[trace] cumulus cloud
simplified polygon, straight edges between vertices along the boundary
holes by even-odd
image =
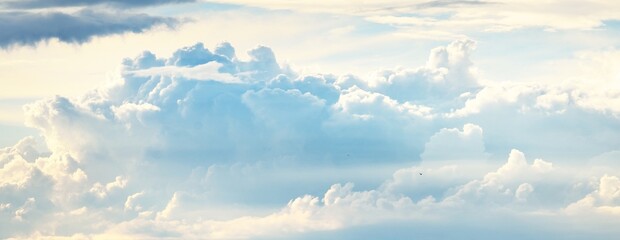
[[[376,72],[374,76],[366,82],[349,77],[339,81],[340,86],[345,87],[354,85],[364,89],[384,94],[402,103],[408,102],[446,109],[455,108],[454,101],[463,94],[473,94],[480,90],[480,86],[476,74],[476,69],[470,59],[470,54],[475,48],[475,42],[468,39],[455,41],[444,47],[439,47],[432,49],[425,66],[417,68],[409,68],[387,69]]]
[[[448,204],[460,204],[469,202],[488,201],[496,202],[501,201],[527,201],[527,196],[534,191],[534,187],[529,183],[520,181],[540,181],[541,175],[553,170],[552,164],[540,159],[536,159],[532,165],[528,165],[522,152],[513,149],[510,153],[507,163],[502,166],[494,172],[490,172],[485,175],[483,179],[470,181],[458,189],[455,194],[443,200]]]
[[[541,216],[549,220],[550,228],[536,226],[548,234],[563,224],[563,217],[581,224],[573,213],[586,209],[616,209],[618,205],[618,177],[602,172],[616,166],[587,169],[579,157],[563,158],[572,151],[612,158],[616,149],[618,123],[615,115],[575,103],[574,88],[540,84],[515,84],[485,85],[479,82],[470,54],[476,44],[470,40],[459,40],[445,46],[433,49],[425,66],[379,71],[370,78],[325,74],[303,75],[282,66],[271,49],[260,45],[248,51],[248,59],[239,58],[231,44],[223,43],[210,50],[200,43],[179,49],[168,57],[160,57],[148,51],[123,61],[119,80],[75,98],[56,96],[24,106],[27,124],[40,130],[49,151],[39,149],[30,137],[0,152],[0,223],[15,230],[0,236],[32,238],[54,235],[101,238],[208,238],[216,239],[276,237],[305,238],[320,233],[358,230],[365,226],[378,227],[392,222],[439,228],[465,226],[471,213],[483,214],[476,229],[486,229],[488,222],[501,228],[490,237],[499,238],[515,232],[511,218],[523,226]],[[527,160],[524,152],[544,159]],[[601,226],[583,230],[595,232]]]
[[[613,117],[586,106],[575,104],[574,88],[540,84],[504,84],[483,86],[477,79],[475,67],[469,57],[475,46],[472,40],[458,40],[446,46],[433,49],[424,67],[380,71],[372,78],[325,75],[298,75],[280,66],[270,48],[260,46],[248,52],[249,60],[237,59],[234,48],[228,43],[219,44],[212,52],[200,43],[177,50],[168,58],[160,58],[147,51],[132,59],[125,59],[122,79],[111,86],[94,91],[79,99],[58,98],[41,101],[26,107],[27,124],[42,130],[52,148],[57,145],[76,154],[113,154],[125,157],[129,154],[147,155],[157,159],[201,157],[203,161],[212,162],[286,158],[307,161],[397,161],[418,159],[428,139],[441,129],[472,123],[484,130],[488,143],[482,145],[481,132],[471,125],[456,135],[465,143],[461,149],[471,148],[473,154],[464,157],[483,157],[485,153],[500,154],[516,146],[535,153],[554,152],[559,148],[572,149],[582,154],[593,154],[614,150],[608,134],[617,124]],[[566,131],[566,127],[552,123],[561,119],[589,129],[595,137],[583,142],[579,132]],[[450,145],[449,140],[441,140],[441,135],[450,135],[451,129],[437,135],[437,143],[429,142],[425,152],[430,158],[433,146]],[[579,122],[584,114],[607,123],[602,125],[595,121]],[[117,136],[133,140],[124,146],[112,140]],[[357,151],[355,159],[342,157]],[[95,129],[109,129],[104,135]],[[556,139],[557,134],[568,136],[561,139]],[[540,138],[530,138],[535,131]],[[519,127],[506,129],[506,125]]]
[[[471,40],[458,40],[446,46],[433,49],[425,67],[379,71],[380,78],[362,78],[354,76],[312,75],[299,75],[280,66],[272,50],[261,45],[248,51],[249,59],[239,59],[230,44],[221,44],[212,51],[199,44],[178,49],[168,58],[160,58],[147,51],[134,58],[124,60],[122,78],[111,86],[95,90],[80,99],[54,98],[26,106],[27,124],[42,130],[53,149],[56,144],[76,154],[148,155],[156,159],[185,158],[191,159],[197,156],[209,163],[288,158],[304,161],[335,162],[359,161],[370,162],[417,160],[423,152],[424,143],[440,129],[474,123],[482,129],[491,144],[482,144],[481,133],[474,128],[464,129],[460,136],[473,152],[466,158],[483,157],[485,153],[500,154],[516,146],[536,154],[567,147],[585,155],[615,150],[607,133],[618,125],[614,117],[585,106],[575,104],[574,89],[542,84],[512,84],[483,86],[477,79],[474,66],[469,57],[475,45]],[[595,137],[586,141],[573,131],[566,131],[566,127],[551,123],[560,119],[577,124],[583,113],[606,123],[602,125],[594,121],[584,122]],[[112,140],[121,136],[132,141],[124,146]],[[532,132],[548,135],[532,140]],[[429,143],[426,155],[431,153],[435,143]],[[342,157],[357,151],[356,159]],[[109,130],[103,134],[94,130],[102,128]],[[562,139],[554,138],[558,134],[568,135]],[[506,129],[506,124],[520,127]],[[78,143],[67,139],[82,139]]]
[[[35,141],[31,138],[26,138],[13,147],[4,148],[0,154],[1,161],[0,176],[0,201],[3,207],[0,221],[2,225],[14,229],[12,233],[2,231],[2,237],[9,237],[18,234],[23,234],[36,229],[52,217],[55,207],[62,206],[71,202],[74,197],[73,190],[77,189],[86,179],[84,172],[75,165],[75,161],[66,155],[58,154],[46,157],[35,150]]]
[[[340,157],[352,151],[359,151],[355,140],[371,143],[364,150],[365,154],[358,154],[360,161],[396,161],[400,159],[416,159],[420,153],[415,143],[422,140],[429,130],[419,130],[416,124],[426,124],[432,116],[430,108],[409,102],[401,103],[383,94],[355,88],[343,90],[335,84],[336,78],[329,75],[299,76],[289,73],[279,66],[272,51],[266,47],[260,46],[248,52],[249,60],[235,58],[234,49],[227,44],[219,45],[213,53],[200,44],[177,50],[169,59],[160,59],[148,52],[124,62],[123,80],[113,86],[95,91],[80,100],[72,100],[61,97],[41,101],[26,107],[28,124],[43,131],[52,148],[59,146],[75,154],[100,154],[113,150],[115,155],[130,152],[145,154],[164,159],[174,157],[181,151],[185,157],[202,155],[203,160],[210,162],[238,161],[251,156],[259,160],[288,157],[305,161],[350,161]],[[121,146],[112,140],[117,133],[127,139],[135,139],[127,146]],[[410,129],[400,133],[403,129],[389,123],[396,120]],[[94,129],[106,128],[110,137],[105,136]],[[387,154],[392,160],[377,158],[383,154]],[[93,150],[85,145],[102,147]],[[209,154],[215,150],[219,155]]]
[[[599,213],[619,215],[620,213],[620,179],[616,176],[603,175],[600,179],[595,190],[578,201],[575,202],[566,207],[565,211],[570,214],[580,213],[582,214],[594,211]]]
[[[136,33],[140,33],[159,25],[164,25],[171,28],[178,24],[177,19],[152,16],[145,14],[137,14],[118,12],[113,13],[104,11],[82,10],[74,13],[54,12],[22,12],[10,11],[0,13],[0,28],[4,30],[0,34],[0,47],[5,48],[17,45],[34,45],[42,41],[53,39],[58,39],[59,41],[71,43],[82,43],[88,41],[94,37],[131,32]]]
[[[144,211],[133,219],[113,226],[105,231],[92,236],[157,237],[227,239],[235,238],[246,239],[283,237],[304,239],[319,232],[346,233],[345,229],[354,229],[358,226],[381,226],[389,231],[401,231],[397,225],[402,222],[410,226],[422,225],[426,228],[436,229],[434,233],[450,225],[461,233],[469,232],[466,228],[484,229],[490,226],[500,227],[496,231],[488,234],[484,239],[490,239],[519,233],[519,228],[505,228],[506,225],[525,225],[540,218],[545,218],[545,226],[532,226],[537,237],[582,235],[580,229],[557,231],[558,227],[564,225],[567,217],[576,223],[584,223],[579,216],[572,215],[577,207],[586,211],[595,204],[605,205],[597,214],[606,214],[617,207],[618,179],[612,176],[603,175],[595,191],[575,203],[564,205],[563,195],[544,191],[548,189],[549,181],[564,180],[562,189],[572,184],[552,173],[559,170],[569,174],[575,173],[569,168],[556,169],[551,163],[538,159],[528,164],[523,153],[513,149],[504,164],[480,176],[474,176],[471,180],[457,179],[443,188],[436,184],[444,193],[417,198],[413,196],[423,190],[423,185],[411,184],[433,175],[439,179],[469,171],[465,168],[450,166],[447,172],[445,166],[426,169],[425,175],[418,175],[417,171],[408,173],[408,169],[400,169],[379,188],[366,190],[354,190],[354,183],[332,184],[321,196],[305,195],[292,199],[284,206],[271,213],[245,216],[222,220],[204,219],[204,215],[192,215],[191,212],[200,211],[201,205],[192,204],[192,196],[175,192],[167,203],[156,212]],[[467,221],[475,219],[483,223],[460,228]],[[144,193],[137,193],[128,198],[126,206],[137,197],[142,197]],[[547,198],[552,206],[540,204],[540,198]],[[165,228],[169,230],[165,232],[146,230]],[[604,238],[604,234],[592,234],[593,238]],[[445,222],[459,217],[467,220]],[[396,223],[390,227],[381,224],[386,222]],[[570,179],[581,182],[585,179]],[[595,229],[603,229],[604,224]],[[480,218],[468,215],[484,216]],[[435,184],[429,181],[425,184]]]
[[[461,159],[485,159],[486,157],[483,139],[482,140],[483,132],[482,128],[474,124],[465,124],[462,131],[455,129],[450,129],[444,128],[430,138],[431,139],[425,145],[424,151],[420,157],[425,160],[436,160]]]
[[[616,148],[608,144],[611,139],[616,139],[604,132],[615,131],[619,126],[615,124],[616,114],[608,109],[602,110],[606,105],[587,106],[581,103],[600,97],[605,98],[598,94],[599,90],[587,90],[572,84],[512,83],[494,84],[483,87],[478,93],[462,97],[462,107],[444,113],[444,116],[455,120],[459,119],[475,123],[485,129],[486,152],[497,153],[497,143],[502,142],[506,145],[518,146],[525,151],[541,154],[547,154],[538,150],[546,151],[550,154],[560,154],[565,153],[564,158],[587,158],[600,153],[614,150]],[[558,127],[554,124],[560,119],[569,126],[577,126],[581,129],[588,129],[592,136],[600,136],[586,139],[578,137],[582,132],[568,131],[561,132],[550,130]],[[603,124],[579,121],[587,115]],[[575,94],[587,92],[593,95],[583,94],[584,99],[579,99]],[[536,134],[536,138],[527,137],[521,134],[527,133]],[[559,145],[572,147],[558,149]],[[500,151],[506,151],[510,148],[504,148]],[[616,101],[610,98],[610,102]]]

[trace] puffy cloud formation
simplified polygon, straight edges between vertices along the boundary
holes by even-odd
[[[419,129],[423,125],[428,125],[432,115],[432,108],[409,102],[400,102],[387,95],[355,87],[343,89],[336,84],[337,78],[331,75],[299,76],[280,67],[271,49],[260,46],[248,52],[249,60],[238,60],[229,44],[221,44],[212,52],[200,44],[180,49],[167,59],[159,59],[150,52],[145,52],[134,59],[125,59],[123,79],[107,88],[97,90],[76,101],[61,97],[41,101],[26,107],[27,123],[42,130],[52,149],[61,148],[76,154],[143,154],[162,159],[183,158],[194,159],[198,156],[207,163],[288,158],[314,162],[344,162],[354,160],[343,157],[356,151],[356,161],[372,161],[379,162],[418,159],[420,146],[415,146],[434,130]],[[122,146],[116,139],[133,139]],[[105,135],[95,129],[109,129]],[[414,77],[411,81],[426,81]],[[367,144],[362,150],[358,144]],[[95,148],[85,146],[100,146]]]
[[[459,96],[459,95],[477,91],[479,88],[475,74],[475,70],[470,60],[470,52],[474,50],[475,46],[475,42],[470,40],[461,40],[450,43],[447,47],[439,47],[432,50],[425,66],[414,70],[408,69],[387,70],[379,72],[377,78],[368,84],[375,89],[400,101],[411,101],[425,103],[434,102],[434,104],[445,104],[449,100]]]
[[[620,214],[620,179],[616,176],[603,175],[600,179],[596,190],[586,196],[582,199],[569,205],[566,209],[567,212],[572,213],[587,213],[592,211],[609,214]]]
[[[429,142],[425,144],[424,152],[422,153],[421,158],[425,160],[439,160],[462,159],[468,160],[484,159],[486,158],[484,144],[482,137],[484,132],[481,127],[474,124],[465,124],[462,132],[457,129],[450,129],[444,128],[430,138]]]
[[[14,233],[5,236],[41,237],[52,234],[84,238],[185,238],[236,239],[281,237],[303,239],[322,232],[328,236],[344,229],[354,229],[358,226],[379,227],[386,222],[405,223],[416,230],[404,234],[438,234],[446,223],[463,234],[506,225],[528,225],[528,221],[538,221],[544,217],[546,226],[537,226],[532,229],[539,237],[581,235],[581,230],[556,230],[565,223],[563,219],[568,218],[576,223],[585,224],[581,218],[585,215],[599,214],[603,220],[608,216],[617,216],[619,180],[616,176],[602,175],[596,184],[580,189],[591,180],[575,178],[568,180],[562,175],[577,173],[570,166],[559,167],[538,158],[529,164],[522,151],[512,150],[505,164],[495,168],[482,166],[483,161],[473,161],[460,165],[445,165],[437,167],[424,165],[400,169],[375,189],[354,190],[354,183],[332,184],[321,196],[305,195],[292,199],[284,206],[269,213],[236,213],[231,208],[226,217],[219,217],[205,196],[186,190],[174,192],[169,199],[153,203],[154,190],[132,192],[126,178],[118,176],[108,183],[93,182],[77,165],[81,164],[64,156],[35,157],[31,139],[26,139],[15,146],[2,150],[2,211],[7,214],[2,215],[3,226],[12,226]],[[508,228],[486,235],[485,239],[514,234],[519,230]],[[580,200],[566,199],[567,195],[589,189],[593,191]],[[471,174],[469,168],[485,168],[491,170],[483,175]],[[483,222],[468,231],[465,222],[474,219]],[[337,235],[347,237],[355,236],[355,232],[344,232]],[[603,230],[608,224],[602,223],[591,231]],[[390,231],[403,231],[397,225],[386,228]],[[609,235],[601,235],[594,232],[592,236],[598,239]],[[6,178],[9,171],[20,178]],[[71,227],[76,221],[81,223],[79,228]],[[463,221],[449,222],[455,218],[463,218]],[[46,220],[54,219],[53,224],[47,224]],[[434,189],[437,193],[429,193],[427,189]]]
[[[47,150],[29,138],[0,151],[0,223],[14,230],[0,233],[0,237],[31,238],[58,236],[81,238],[180,238],[187,239],[276,238],[371,238],[363,234],[366,227],[399,239],[417,233],[432,237],[450,227],[463,234],[487,232],[482,238],[496,239],[514,234],[524,227],[533,229],[532,237],[581,236],[604,239],[617,230],[598,232],[611,224],[605,219],[618,216],[618,188],[617,165],[606,163],[615,160],[619,140],[617,114],[577,103],[589,97],[575,98],[576,92],[597,92],[574,85],[516,84],[484,85],[477,79],[475,67],[469,57],[475,45],[472,40],[461,40],[433,49],[424,67],[383,70],[367,78],[326,74],[304,75],[280,64],[272,50],[262,45],[248,51],[248,59],[239,58],[231,44],[223,43],[210,50],[200,43],[179,49],[166,59],[147,51],[123,62],[123,69],[117,80],[74,99],[58,96],[29,104],[24,108],[28,125],[41,130]],[[584,224],[597,222],[575,229],[563,229],[564,224]],[[523,152],[546,159],[528,160]],[[585,221],[584,212],[597,210]],[[596,166],[604,158],[605,167]]]
[[[470,54],[475,48],[476,42],[466,39],[452,42],[447,46],[434,48],[431,52],[425,66],[414,68],[407,68],[387,69],[376,72],[372,78],[366,80],[357,78],[353,76],[343,76],[337,81],[337,85],[344,89],[356,86],[365,90],[376,92],[387,96],[402,103],[408,102],[425,105],[431,105],[444,111],[457,107],[453,101],[463,94],[467,95],[479,91],[480,87],[476,75],[476,69],[470,59]]]
[[[58,214],[70,213],[72,203],[82,201],[82,196],[78,192],[87,188],[87,177],[84,171],[78,167],[77,161],[67,154],[53,154],[47,157],[36,150],[34,140],[30,138],[26,138],[13,147],[4,148],[0,154],[0,191],[0,201],[2,216],[0,220],[5,229],[12,229],[12,232],[3,231],[2,237],[16,236],[40,230]],[[47,226],[51,229],[57,228],[59,224],[67,223],[56,222]]]
[[[471,234],[477,231],[487,231],[483,239],[492,239],[498,236],[507,236],[512,239],[511,235],[519,233],[519,229],[501,229],[502,233],[489,233],[488,227],[502,227],[506,225],[526,225],[537,218],[545,218],[548,229],[532,226],[537,238],[560,236],[582,235],[581,230],[553,230],[564,223],[562,218],[567,217],[564,207],[565,196],[556,194],[550,187],[558,188],[562,191],[578,191],[567,182],[557,185],[562,178],[553,173],[560,170],[564,174],[575,173],[569,168],[556,169],[552,163],[537,159],[528,164],[524,154],[517,150],[512,150],[505,164],[481,177],[475,176],[469,181],[450,176],[468,172],[467,166],[454,165],[435,168],[422,166],[398,170],[393,176],[376,189],[356,191],[352,183],[332,185],[321,197],[308,195],[290,200],[286,206],[274,213],[261,217],[243,217],[225,221],[208,221],[204,229],[208,229],[202,234],[216,239],[269,237],[282,236],[303,239],[307,236],[315,236],[311,232],[320,231],[335,232],[335,229],[350,228],[357,225],[366,227],[379,226],[386,228],[381,222],[406,222],[408,227],[416,230],[405,234],[437,234],[442,231],[440,223],[454,217],[466,219],[449,226],[464,234]],[[600,189],[596,191],[598,196],[607,200],[607,204],[617,208],[617,178],[605,175],[601,178]],[[438,195],[426,195],[421,198],[415,198],[428,184],[444,192]],[[463,229],[469,227],[465,222],[474,219],[479,220],[484,219],[482,225],[474,225],[475,229]],[[445,187],[433,182],[440,179],[453,181]],[[433,222],[431,230],[426,232],[422,229],[428,221]],[[568,205],[570,210],[575,204],[580,204],[587,200],[580,200]],[[591,233],[594,238],[604,238],[605,234]],[[397,227],[391,225],[388,229],[403,231]],[[334,236],[350,236],[345,232]],[[466,164],[481,164],[480,160]],[[588,182],[583,179],[570,179],[579,181]],[[418,171],[424,171],[424,175],[419,175]],[[579,219],[571,219],[582,224]],[[486,217],[478,218],[481,214]],[[613,214],[618,212],[605,212]],[[401,237],[407,235],[395,235]]]

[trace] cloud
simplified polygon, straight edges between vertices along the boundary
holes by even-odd
[[[446,7],[447,6],[472,5],[494,4],[493,3],[495,2],[483,1],[470,1],[466,0],[460,1],[453,1],[438,0],[434,1],[430,1],[416,5],[421,8]]]
[[[470,40],[459,40],[445,46],[433,49],[426,64],[421,67],[379,71],[373,77],[365,78],[350,75],[336,76],[328,74],[300,75],[280,65],[271,49],[261,46],[248,51],[249,60],[238,59],[230,43],[220,44],[212,51],[199,44],[178,49],[168,58],[160,58],[147,51],[132,59],[125,59],[121,79],[112,85],[92,91],[80,99],[55,98],[42,101],[26,107],[27,122],[31,126],[41,129],[52,147],[60,146],[73,154],[118,155],[146,155],[161,160],[173,158],[192,159],[198,156],[209,163],[287,158],[294,161],[344,162],[355,161],[370,162],[418,160],[428,139],[441,129],[473,123],[483,129],[488,143],[482,144],[476,130],[463,139],[482,158],[482,149],[490,154],[500,154],[516,146],[534,153],[546,152],[589,155],[614,150],[608,134],[617,124],[613,116],[576,103],[575,91],[591,92],[587,89],[549,84],[505,84],[483,85],[479,82],[474,65],[470,59],[475,43]],[[583,142],[577,132],[567,131],[565,126],[552,124],[556,121],[580,121],[583,114],[599,120],[582,122],[595,137]],[[118,137],[133,140],[125,147],[115,141]],[[520,127],[514,130],[505,128],[505,123]],[[357,151],[356,159],[342,157]],[[535,130],[541,136],[535,140],[530,137]],[[567,146],[575,152],[555,150]],[[95,129],[109,129],[104,135]],[[563,134],[566,138],[556,139],[557,134]],[[428,151],[441,152],[428,146]],[[367,146],[360,150],[359,143]]]
[[[105,5],[119,8],[130,7],[141,7],[148,6],[165,4],[180,3],[192,2],[195,0],[149,0],[127,1],[117,0],[99,1],[77,0],[54,0],[50,1],[38,0],[27,0],[23,1],[9,0],[0,3],[0,7],[4,7],[20,9],[34,9],[56,7],[77,7],[99,5]]]
[[[443,201],[447,204],[458,204],[470,202],[487,201],[527,201],[527,196],[533,192],[534,188],[530,183],[521,181],[529,181],[542,178],[541,175],[545,174],[553,170],[552,164],[540,159],[536,159],[532,165],[528,165],[522,152],[513,149],[510,153],[507,163],[502,166],[494,172],[487,173],[482,180],[474,180],[467,183],[458,189],[454,195],[448,197]]]
[[[0,221],[3,225],[13,229],[12,233],[6,232],[1,233],[2,237],[14,236],[18,234],[24,234],[37,229],[39,224],[43,224],[52,218],[52,214],[57,208],[72,202],[75,196],[73,191],[78,190],[87,177],[81,169],[76,167],[75,160],[68,156],[60,153],[46,157],[35,150],[36,144],[33,138],[26,138],[13,147],[4,148],[0,154],[0,191],[0,203],[3,207]]]
[[[237,58],[236,50],[228,43],[220,43],[212,51],[200,43],[178,49],[166,58],[148,51],[124,60],[119,79],[76,98],[57,96],[37,101],[24,107],[27,125],[41,130],[47,149],[39,151],[32,137],[0,152],[0,223],[15,230],[0,236],[30,238],[52,236],[107,238],[310,238],[316,234],[359,234],[366,227],[395,226],[383,230],[401,233],[403,224],[421,229],[455,229],[463,233],[497,227],[488,237],[496,239],[514,234],[524,226],[535,226],[537,236],[595,233],[606,227],[604,210],[591,217],[602,225],[559,231],[566,222],[584,223],[578,209],[617,209],[617,176],[607,173],[614,165],[596,166],[597,158],[585,165],[583,154],[607,159],[615,157],[618,123],[615,115],[576,103],[573,92],[592,89],[541,83],[484,85],[479,80],[470,57],[475,45],[472,40],[459,40],[445,46],[434,48],[424,66],[379,71],[367,78],[350,75],[300,74],[279,63],[275,53],[268,47],[258,46],[248,51],[248,59]],[[531,225],[542,218],[549,223]],[[523,153],[541,158],[528,160]]]
[[[620,4],[596,1],[587,1],[587,8],[580,4],[569,4],[558,0],[542,2],[538,1],[523,1],[517,2],[501,0],[497,1],[430,1],[426,0],[410,1],[397,0],[369,1],[362,4],[335,3],[331,1],[304,1],[286,2],[278,1],[218,0],[219,3],[235,4],[276,10],[283,9],[303,12],[324,13],[361,17],[370,22],[386,25],[395,28],[395,34],[409,38],[420,39],[450,40],[481,31],[490,32],[505,32],[523,29],[540,29],[550,31],[578,31],[608,28],[606,22],[619,19],[615,12],[620,9]]]
[[[461,102],[461,107],[444,113],[444,117],[475,123],[485,130],[486,151],[490,153],[497,153],[496,143],[502,141],[507,145],[518,146],[525,151],[543,155],[548,154],[556,155],[566,153],[564,157],[568,159],[587,158],[600,153],[614,150],[616,148],[606,144],[610,138],[602,137],[606,132],[616,128],[613,119],[617,118],[615,113],[605,105],[613,105],[614,99],[610,98],[608,102],[590,106],[586,106],[582,103],[598,97],[607,98],[599,95],[600,89],[584,88],[571,83],[505,83],[503,84],[491,84],[484,86],[477,94],[463,95]],[[559,132],[552,130],[560,118],[574,126],[580,125],[580,129],[587,129],[593,135],[601,136],[601,142],[593,144],[592,139],[599,139],[594,137],[587,140],[576,137],[582,133],[570,131]],[[593,118],[606,124],[599,124],[577,121],[587,114]],[[534,139],[521,134],[527,132],[536,133],[538,137]],[[555,149],[558,144],[571,147],[561,149]],[[505,126],[514,126],[515,131],[508,130]],[[615,92],[614,88],[610,86],[606,91]],[[543,149],[549,153],[538,152]],[[593,95],[585,94],[586,91]],[[507,140],[512,143],[506,144]],[[505,148],[501,151],[510,150]]]
[[[396,237],[408,236],[410,232],[403,232],[398,225],[403,224],[421,229],[416,234],[435,234],[448,226],[462,234],[491,226],[496,227],[496,231],[485,233],[484,240],[516,234],[521,230],[509,226],[531,226],[535,237],[587,235],[591,231],[603,229],[609,224],[603,224],[608,209],[617,207],[618,177],[603,175],[596,191],[586,196],[597,200],[582,200],[567,206],[572,211],[584,202],[601,201],[607,206],[601,211],[587,214],[596,214],[595,221],[602,225],[571,229],[562,228],[567,222],[583,224],[594,219],[583,220],[580,215],[565,215],[565,195],[543,191],[549,188],[549,180],[560,182],[560,193],[574,181],[581,182],[585,179],[571,178],[567,183],[566,178],[558,178],[557,171],[575,176],[572,168],[556,168],[549,162],[537,159],[528,165],[524,153],[512,149],[506,162],[493,170],[471,180],[457,179],[443,189],[431,180],[418,185],[401,185],[423,181],[427,177],[439,179],[469,171],[465,168],[455,167],[429,169],[421,176],[416,173],[404,174],[408,169],[400,169],[379,188],[366,190],[355,190],[353,183],[333,184],[320,196],[304,195],[292,199],[281,208],[267,214],[249,215],[223,220],[204,220],[202,215],[192,215],[191,212],[199,211],[200,205],[193,204],[191,195],[175,193],[161,210],[155,213],[145,211],[134,219],[118,224],[97,236],[119,234],[126,237],[168,237],[224,239],[238,238],[243,239],[257,239],[279,237],[301,239],[323,234],[345,236],[359,234],[362,228],[380,226],[384,229],[373,234],[383,234],[396,231]],[[414,198],[410,193],[420,192],[426,183],[442,189],[443,195],[427,195],[422,198]],[[169,232],[143,231],[147,229],[157,229],[166,226]],[[597,239],[605,239],[606,233],[597,234],[593,232],[591,236]],[[531,224],[531,220],[537,222],[542,219],[543,225]],[[470,162],[464,165],[477,164],[481,162]],[[551,207],[540,202],[550,202]],[[188,221],[193,223],[192,228],[187,225]],[[477,222],[471,226],[467,221]]]
[[[387,153],[395,159],[416,159],[419,154],[415,142],[423,141],[424,135],[414,136],[421,131],[413,124],[425,124],[432,116],[430,108],[412,103],[400,103],[385,95],[356,88],[343,90],[335,84],[336,77],[328,75],[298,76],[279,66],[271,49],[261,46],[249,51],[250,60],[241,60],[235,57],[234,50],[229,44],[222,44],[212,52],[200,44],[176,50],[169,59],[161,59],[148,52],[124,61],[123,79],[110,87],[99,89],[77,100],[59,97],[38,102],[26,107],[27,123],[43,131],[52,148],[59,146],[75,154],[123,154],[131,152],[150,155],[156,158],[176,158],[180,150],[189,159],[202,154],[210,162],[239,161],[248,156],[259,158],[278,158],[288,155],[301,161],[350,161],[339,157],[357,149],[355,141],[366,141],[370,143],[358,161],[382,161],[377,157]],[[134,140],[130,146],[120,146],[112,135]],[[409,126],[410,130],[394,135],[389,134],[403,131],[391,121],[396,121]],[[109,129],[106,137],[94,129]],[[218,155],[208,154],[216,150]],[[241,141],[247,144],[232,144]],[[80,142],[69,140],[78,138]]]
[[[620,179],[615,176],[604,175],[600,179],[597,185],[597,189],[580,200],[573,203],[566,207],[565,211],[570,214],[582,214],[593,211],[605,214],[620,215]]]
[[[20,12],[10,11],[0,13],[0,26],[3,30],[0,34],[0,47],[5,48],[17,45],[34,45],[42,41],[50,39],[57,39],[60,41],[70,43],[84,43],[94,37],[131,32],[136,33],[140,33],[159,25],[164,25],[171,28],[177,25],[178,21],[172,18],[157,17],[144,14],[134,14],[118,12],[115,13],[89,10],[82,10],[74,13],[52,12]]]
[[[429,142],[425,144],[424,152],[420,155],[423,160],[436,160],[459,159],[485,159],[486,157],[484,143],[482,138],[483,134],[482,128],[474,124],[464,124],[462,132],[457,129],[450,129],[444,128],[430,138]]]
[[[476,71],[470,59],[470,54],[475,48],[475,42],[468,39],[454,41],[445,47],[439,47],[432,49],[425,66],[416,69],[406,68],[378,71],[375,77],[368,82],[368,89],[382,93],[401,102],[409,101],[413,103],[430,105],[436,107],[446,108],[443,104],[448,104],[454,99],[465,93],[476,93],[480,88],[476,75]]]
[[[230,75],[224,73],[220,73],[219,70],[223,65],[216,62],[210,62],[205,64],[192,67],[181,67],[173,66],[157,67],[151,68],[144,70],[138,70],[132,73],[139,77],[158,76],[164,76],[185,78],[189,79],[198,80],[210,80],[221,81],[231,83],[241,83],[240,80]]]

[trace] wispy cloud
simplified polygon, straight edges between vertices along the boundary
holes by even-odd
[[[16,45],[32,45],[50,39],[57,39],[64,42],[73,43],[82,43],[87,41],[94,37],[115,34],[119,34],[128,32],[139,33],[146,31],[154,26],[163,25],[173,29],[180,22],[173,18],[157,17],[144,14],[135,14],[119,12],[94,11],[88,10],[82,10],[74,13],[52,12],[0,12],[0,47],[7,48]]]
[[[55,7],[77,7],[90,6],[103,5],[117,8],[134,7],[140,7],[157,5],[179,3],[193,2],[196,0],[137,0],[133,1],[115,0],[98,1],[86,0],[48,0],[50,1],[42,0],[7,0],[0,3],[0,8],[27,9],[37,9]]]
[[[551,31],[562,30],[591,30],[605,27],[605,21],[618,20],[618,15],[614,13],[620,10],[620,4],[602,1],[588,1],[576,3],[567,3],[563,1],[485,1],[403,1],[399,0],[369,1],[359,4],[352,4],[348,2],[318,1],[296,1],[290,2],[276,1],[219,0],[215,2],[245,5],[270,9],[288,9],[296,11],[336,14],[363,17],[369,21],[394,26],[405,32],[416,32],[420,34],[410,35],[414,38],[438,39],[443,40],[447,36],[464,35],[481,30],[497,32],[512,31],[518,29],[542,29]],[[436,35],[432,33],[442,33]]]

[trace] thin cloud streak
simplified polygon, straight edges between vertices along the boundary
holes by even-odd
[[[89,0],[17,0],[19,1],[10,0],[0,3],[0,8],[25,9],[37,9],[55,7],[73,7],[96,6],[107,6],[117,8],[132,8],[169,4],[186,3],[193,2],[196,0],[134,0],[130,1],[120,0],[95,1]]]

